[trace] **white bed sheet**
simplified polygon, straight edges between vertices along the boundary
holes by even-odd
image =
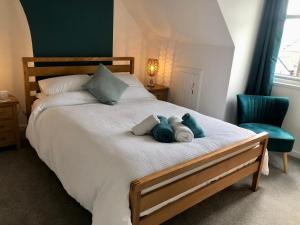
[[[36,150],[39,156],[56,174],[69,194],[93,214],[93,225],[131,225],[128,196],[130,182],[151,173],[204,154],[233,143],[254,136],[253,132],[198,113],[191,110],[151,98],[128,101],[112,106],[97,103],[88,94],[80,93],[58,95],[39,100],[35,103],[29,122],[26,134],[31,144]],[[191,113],[202,127],[206,134],[206,138],[196,139],[190,143],[180,143],[164,144],[156,142],[149,136],[135,136],[131,134],[130,128],[150,114],[158,114],[168,117],[173,115],[181,116],[187,112]]]

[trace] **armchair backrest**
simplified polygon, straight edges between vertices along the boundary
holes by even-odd
[[[283,121],[288,109],[289,101],[287,97],[264,96],[250,95],[237,95],[238,115],[238,124],[245,123],[262,123],[281,127]]]

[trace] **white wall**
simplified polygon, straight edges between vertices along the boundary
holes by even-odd
[[[0,90],[7,90],[16,96],[20,101],[21,103],[20,118],[23,125],[26,121],[25,117],[23,113],[25,106],[24,86],[22,62],[21,58],[25,56],[33,56],[31,37],[27,19],[19,0],[1,0],[0,3],[0,82]],[[141,76],[143,80],[144,68],[145,62],[142,61],[145,59],[144,35],[142,31],[124,7],[121,0],[115,0],[115,10],[114,15],[115,19],[114,34],[114,56],[136,56],[136,74]]]
[[[147,0],[122,0],[129,12],[135,19],[139,25],[146,33],[168,39],[171,38],[180,42],[191,43],[197,43],[214,45],[219,46],[232,46],[232,42],[223,17],[218,5],[217,0]]]
[[[230,122],[236,122],[236,94],[244,93],[248,77],[250,68],[259,25],[264,3],[264,0],[218,0],[219,4],[235,46],[234,55],[227,96],[226,105],[225,119]]]
[[[122,0],[126,8],[146,35],[147,50],[146,56],[159,58],[163,71],[157,76],[157,82],[168,86],[171,78],[170,77],[172,73],[168,69],[165,73],[165,67],[176,66],[176,64],[180,64],[199,68],[204,70],[205,89],[201,95],[207,97],[201,101],[200,105],[203,113],[235,123],[236,115],[236,95],[244,92],[247,81],[259,23],[263,7],[264,0],[189,0],[185,1],[177,0],[154,0],[150,1],[146,0]],[[216,104],[211,104],[212,100]]]
[[[233,53],[234,49],[232,47],[194,44],[178,43],[176,46],[176,51],[175,55],[174,66],[180,65],[179,66],[183,65],[187,67],[194,67],[202,69],[203,73],[203,78],[200,99],[200,113],[211,116],[216,118],[223,119],[225,111],[227,90],[230,77],[231,65],[233,57]]]
[[[7,1],[0,1],[0,47],[1,51],[0,52],[0,89],[8,89],[10,92],[13,88],[13,80],[11,79],[12,75],[12,68],[11,63],[12,59],[11,44],[12,46],[11,39],[11,34],[10,30],[11,24],[10,20],[8,18],[10,17],[9,13],[11,13],[6,9],[8,8],[8,4],[6,3],[10,0],[5,0]]]
[[[227,107],[229,103],[234,102],[235,94],[241,92],[244,86],[252,48],[259,14],[262,4],[262,0],[239,0],[189,0],[185,1],[179,0],[115,0],[114,25],[114,56],[134,56],[136,60],[136,73],[143,81],[145,73],[145,62],[148,57],[158,57],[162,63],[160,73],[157,79],[159,83],[169,85],[173,67],[177,65],[184,65],[203,69],[205,83],[201,100],[201,112],[221,119],[225,119],[225,112],[229,115],[233,115],[233,108]],[[24,109],[23,71],[20,57],[32,55],[31,39],[26,17],[18,0],[0,0],[0,89],[7,89],[17,96],[21,101]],[[231,70],[234,46],[236,46],[233,65]]]
[[[189,0],[185,1],[179,0],[154,0],[150,1],[146,0],[122,0],[126,8],[144,32],[146,40],[146,58],[150,57],[159,58],[160,64],[160,71],[156,79],[157,83],[169,86],[171,81],[172,69],[177,66],[182,66],[198,68],[203,70],[203,88],[201,94],[200,107],[202,113],[224,120],[225,112],[227,91],[230,77],[234,46],[225,22],[218,4],[216,0]]]
[[[146,48],[145,35],[131,15],[129,14],[122,1],[123,0],[114,0],[114,30],[113,51],[113,55],[117,57],[120,56],[131,56],[135,57],[135,73],[143,82],[144,78],[144,73],[146,53]]]
[[[273,88],[272,95],[279,96],[285,96],[289,97],[290,103],[288,111],[283,124],[283,128],[292,133],[296,139],[296,141],[294,147],[294,151],[293,149],[295,156],[296,156],[300,158],[300,122],[299,118],[300,112],[300,88],[288,86],[286,86],[274,84]]]
[[[23,9],[18,0],[1,0],[0,3],[0,72],[0,90],[7,90],[13,94],[19,99],[21,103],[22,109],[24,109],[24,89],[23,70],[21,58],[25,56],[32,56],[31,38],[27,21]],[[25,118],[21,110],[20,114],[21,122],[24,124]]]

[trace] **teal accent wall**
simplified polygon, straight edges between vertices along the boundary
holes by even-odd
[[[41,56],[112,56],[113,44],[113,0],[20,0],[26,14],[31,33],[34,56],[40,57]]]

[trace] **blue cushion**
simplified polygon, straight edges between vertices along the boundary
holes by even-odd
[[[268,132],[269,136],[268,149],[269,151],[284,152],[289,152],[293,149],[293,145],[295,140],[293,136],[289,133],[281,128],[272,125],[256,123],[241,123],[243,124],[239,124],[239,126],[253,131],[254,133]]]
[[[118,78],[111,73],[104,65],[100,64],[96,72],[93,76],[84,87],[87,90],[100,102],[104,104],[112,105],[118,102],[120,98],[123,93],[128,87],[128,85],[123,81]]]

